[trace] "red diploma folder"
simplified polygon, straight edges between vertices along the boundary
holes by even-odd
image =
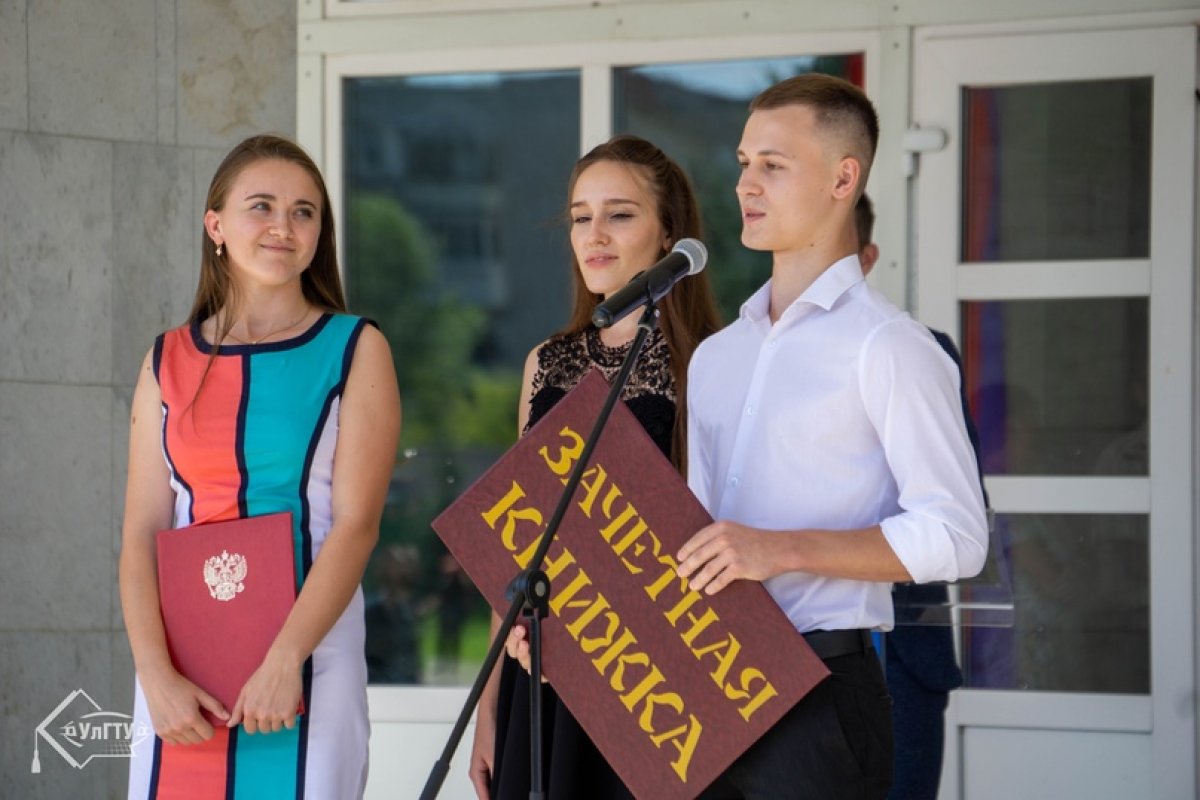
[[[179,672],[220,701],[228,711],[232,711],[242,687],[259,666],[286,619],[296,597],[295,562],[291,512],[273,514],[157,532],[158,579],[161,611],[171,660]],[[217,719],[205,712],[211,722]]]

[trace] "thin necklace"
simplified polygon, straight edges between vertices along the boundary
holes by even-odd
[[[289,324],[271,331],[253,340],[247,340],[237,336],[230,331],[225,333],[226,337],[234,339],[237,343],[252,345],[256,345],[268,338],[295,327],[298,325],[309,315],[311,308],[306,304],[305,308],[302,315]]]

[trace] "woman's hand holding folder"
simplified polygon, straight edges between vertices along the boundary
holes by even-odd
[[[284,655],[272,648],[241,690],[231,715],[226,723],[229,728],[243,724],[247,733],[267,733],[294,728],[302,698],[301,663]]]
[[[142,670],[139,675],[155,732],[168,744],[197,744],[212,738],[214,731],[212,726],[201,711],[202,707],[224,721],[230,715],[219,701],[183,676],[168,664],[153,672]]]

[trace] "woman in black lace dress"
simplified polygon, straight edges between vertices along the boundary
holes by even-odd
[[[680,238],[700,236],[700,219],[692,187],[684,172],[653,144],[634,136],[618,136],[592,150],[575,164],[568,186],[574,303],[568,326],[532,351],[526,362],[517,423],[522,434],[542,417],[594,366],[611,380],[618,370],[637,332],[637,312],[604,330],[593,329],[589,320],[597,304],[626,284],[635,274],[660,260]],[[719,321],[706,273],[702,272],[679,282],[659,304],[661,322],[648,338],[621,397],[660,448],[682,472],[686,453],[685,378],[691,354],[702,339],[718,329]],[[504,657],[493,674],[480,701],[470,772],[478,796],[497,800],[529,798],[529,743],[528,676],[515,657]],[[623,798],[631,795],[548,684],[543,693],[544,788],[549,798]],[[509,653],[527,662],[528,647],[516,627],[508,642]],[[493,616],[493,634],[500,620]]]

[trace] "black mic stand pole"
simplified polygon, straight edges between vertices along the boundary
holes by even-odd
[[[647,337],[657,324],[659,314],[652,297],[648,295],[637,333],[598,416],[528,567],[515,577],[508,589],[511,602],[439,759],[434,764],[421,795],[421,800],[435,800],[449,771],[451,760],[502,650],[509,631],[520,612],[529,618],[531,662],[529,673],[530,689],[531,788],[529,800],[545,800],[542,787],[541,672],[541,642],[540,619],[545,616],[550,594],[550,581],[540,569],[544,558],[581,480],[593,450],[625,385]]]

